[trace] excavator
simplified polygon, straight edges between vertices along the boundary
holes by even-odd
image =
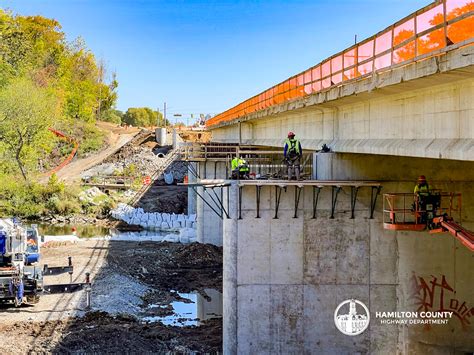
[[[449,233],[455,238],[461,242],[465,247],[474,252],[474,233],[464,228],[460,223],[456,222],[453,215],[457,215],[459,221],[461,217],[461,194],[457,193],[445,193],[438,190],[432,190],[429,196],[422,197],[408,193],[396,193],[384,194],[384,204],[383,208],[384,216],[384,228],[390,230],[419,231],[424,231],[428,230],[430,234],[437,233]]]

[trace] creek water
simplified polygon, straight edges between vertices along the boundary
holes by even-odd
[[[222,317],[222,293],[214,289],[205,289],[208,298],[203,297],[202,295],[196,292],[190,293],[179,293],[180,296],[188,301],[176,301],[171,303],[174,312],[172,315],[160,317],[161,316],[154,316],[144,317],[140,320],[144,322],[160,322],[166,325],[175,326],[198,326],[204,321],[213,318],[218,318]],[[149,305],[149,308],[159,307],[159,305]]]
[[[121,232],[115,229],[93,225],[81,225],[73,226],[77,229],[74,234],[72,225],[56,225],[41,223],[36,223],[41,236],[48,236],[45,241],[58,240],[69,240],[77,238],[105,238],[113,240],[128,241],[152,241],[159,242],[165,240],[166,236],[174,236],[179,235],[175,232],[145,230],[137,232]],[[59,238],[50,238],[55,236]]]
[[[74,226],[76,229],[76,235],[80,238],[104,237],[110,234],[110,229],[106,227],[98,226],[90,224],[80,225]],[[73,225],[57,225],[41,223],[35,223],[37,224],[40,235],[50,235],[54,236],[63,235],[73,235]]]

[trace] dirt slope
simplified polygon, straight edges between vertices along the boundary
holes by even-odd
[[[59,171],[57,172],[57,176],[62,180],[69,182],[80,180],[80,176],[82,172],[101,162],[119,149],[135,137],[139,130],[138,128],[133,128],[133,127],[125,129],[109,123],[103,122],[98,122],[97,125],[102,129],[108,131],[108,147],[98,153],[82,159],[74,160],[69,164]]]

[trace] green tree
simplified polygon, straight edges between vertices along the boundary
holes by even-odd
[[[8,103],[0,108],[4,122],[1,123],[0,164],[3,172],[14,173],[19,171],[26,177],[29,171],[35,168],[40,169],[52,167],[68,152],[63,143],[54,138],[36,141],[29,129],[15,129],[15,120],[30,127],[37,127],[39,134],[50,135],[44,127],[54,127],[79,140],[79,155],[102,148],[104,141],[103,133],[95,126],[95,121],[103,115],[118,123],[122,120],[113,111],[117,98],[116,90],[118,83],[114,73],[108,81],[106,70],[80,38],[68,43],[58,21],[40,16],[22,16],[0,9],[0,91],[3,101]],[[47,110],[50,105],[55,114],[44,118],[40,111]],[[30,95],[34,102],[27,102],[23,108],[18,104],[28,100]],[[21,95],[21,85],[25,86],[25,92]],[[19,149],[15,154],[12,145]],[[23,140],[24,145],[18,144]],[[49,150],[54,154],[48,155]]]
[[[164,126],[165,124],[162,114],[147,107],[141,108],[129,108],[126,112],[123,117],[123,122],[130,125],[139,127],[160,126]]]
[[[38,16],[14,16],[10,13],[0,9],[0,88],[15,78],[25,76],[30,76],[38,86],[51,88],[55,90],[55,94],[62,102],[64,109],[64,115],[70,118],[87,122],[93,122],[105,111],[113,107],[117,99],[116,89],[118,84],[114,73],[109,84],[104,83],[106,72],[103,65],[98,63],[92,52],[88,50],[83,40],[79,38],[71,43],[66,42],[61,26],[56,20]]]
[[[2,163],[7,166],[9,161],[14,161],[23,178],[27,180],[28,171],[36,167],[39,157],[45,156],[51,149],[54,138],[48,130],[56,117],[58,108],[57,102],[51,94],[45,89],[38,88],[30,80],[24,79],[17,79],[5,88],[0,94],[0,150],[3,154],[3,158]]]
[[[111,122],[112,123],[121,124],[124,114],[122,111],[114,109],[110,109],[103,111],[99,117],[101,121]]]

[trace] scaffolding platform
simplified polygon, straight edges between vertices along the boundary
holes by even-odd
[[[275,210],[274,219],[278,219],[278,215],[282,190],[286,191],[288,187],[295,186],[294,207],[294,214],[293,218],[298,218],[298,211],[301,193],[304,187],[312,187],[313,197],[313,210],[312,219],[317,218],[317,209],[320,193],[323,188],[331,188],[331,219],[335,219],[336,206],[339,193],[345,188],[350,188],[351,192],[351,219],[355,219],[355,210],[358,192],[362,188],[371,188],[371,197],[369,218],[373,220],[373,216],[377,199],[382,187],[381,183],[377,181],[363,181],[357,180],[351,181],[343,180],[339,181],[321,180],[303,180],[299,181],[281,180],[244,180],[204,179],[196,183],[180,184],[192,188],[201,199],[217,214],[222,218],[225,216],[229,217],[228,210],[223,203],[222,189],[220,198],[214,190],[216,188],[223,188],[228,187],[235,181],[239,189],[239,209],[238,213],[239,219],[242,219],[242,189],[247,186],[254,186],[256,191],[256,218],[260,218],[260,204],[261,188],[265,186],[275,187]],[[198,187],[203,187],[203,194],[208,194],[215,205],[213,206],[195,189]],[[208,191],[211,190],[212,194]]]

